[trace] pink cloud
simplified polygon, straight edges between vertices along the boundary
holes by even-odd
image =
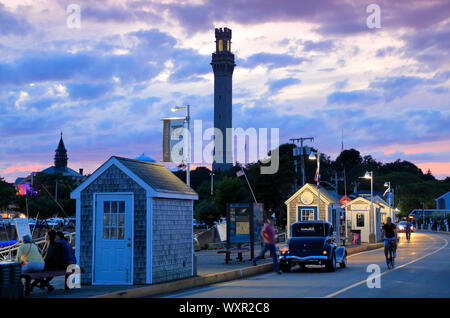
[[[7,174],[15,172],[22,172],[39,171],[47,166],[43,165],[35,164],[31,164],[29,165],[15,166],[11,166],[6,169],[2,171],[2,173]]]

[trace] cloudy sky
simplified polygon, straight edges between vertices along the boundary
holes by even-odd
[[[367,1],[273,0],[111,1],[73,0],[0,0],[0,175],[10,181],[51,165],[61,129],[68,152],[70,168],[91,172],[112,155],[134,157],[144,152],[158,160],[162,160],[162,117],[170,116],[170,106],[190,103],[193,119],[203,120],[204,129],[213,125],[213,76],[210,63],[214,48],[214,27],[229,27],[233,30],[232,48],[237,64],[233,77],[233,127],[280,128],[280,143],[296,137],[316,137],[311,145],[334,158],[340,153],[342,131],[345,148],[355,148],[384,162],[402,159],[414,162],[426,172],[429,168],[438,179],[450,176],[450,58],[450,3],[446,0],[373,0]],[[381,28],[368,29],[366,6],[375,2],[381,9]],[[81,28],[69,28],[67,8],[71,2],[81,7]]]

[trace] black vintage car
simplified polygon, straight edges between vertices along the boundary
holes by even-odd
[[[328,271],[334,271],[338,262],[341,268],[346,267],[347,261],[347,252],[344,246],[337,247],[333,235],[333,228],[331,223],[323,221],[302,221],[291,224],[291,236],[288,240],[288,244],[280,247],[280,267],[283,272],[289,272],[293,264],[299,264],[303,269],[307,264],[324,265]]]

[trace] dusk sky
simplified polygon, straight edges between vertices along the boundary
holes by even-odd
[[[345,149],[354,148],[384,163],[398,159],[412,161],[425,172],[429,169],[439,179],[450,176],[450,0],[398,0],[343,1],[299,0],[145,1],[41,0],[0,0],[0,175],[9,181],[53,165],[53,157],[62,130],[71,169],[84,168],[85,173],[92,172],[112,155],[134,158],[142,153],[162,161],[162,117],[173,116],[170,107],[190,103],[192,120],[203,120],[204,129],[213,125],[213,75],[210,61],[215,48],[214,27],[232,28],[232,51],[237,59],[233,78],[233,127],[280,128],[280,143],[288,142],[290,138],[315,137],[310,145],[335,158],[341,150],[341,135],[343,130]],[[373,2],[381,7],[381,28],[368,29],[366,7]],[[67,6],[73,2],[81,7],[81,28],[67,27]]]

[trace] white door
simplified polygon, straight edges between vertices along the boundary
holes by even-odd
[[[94,284],[132,284],[132,228],[133,202],[131,194],[98,194],[96,204],[95,231],[94,266]]]

